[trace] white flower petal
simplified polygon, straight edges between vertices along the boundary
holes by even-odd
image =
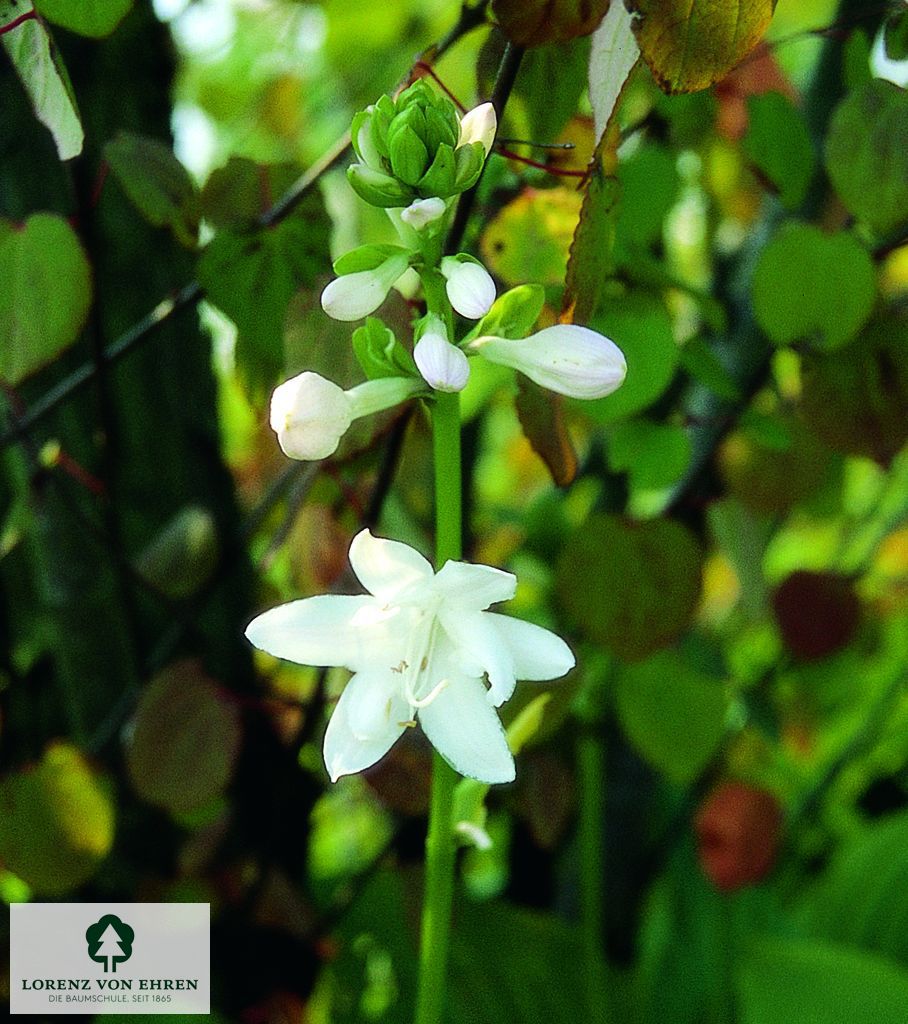
[[[439,334],[427,333],[422,336],[414,348],[413,354],[414,360],[424,380],[435,390],[446,392],[459,392],[465,387],[469,378],[469,363],[465,354]]]
[[[541,386],[560,394],[582,399],[601,398],[615,391],[625,379],[627,368],[623,354],[611,340],[583,326],[562,324],[546,328],[522,340],[482,337],[471,343],[473,349],[491,362],[511,367],[521,372]]]
[[[432,702],[418,711],[418,718],[429,740],[447,762],[460,774],[490,784],[511,782],[515,776],[514,761],[498,716],[487,700],[485,687],[479,679],[458,676],[451,679]]]
[[[500,641],[509,651],[513,659],[515,677],[519,680],[539,681],[560,678],[574,667],[575,661],[573,653],[565,642],[554,633],[537,625],[509,616],[485,611],[481,617],[492,621]]]
[[[408,267],[408,258],[404,255],[394,255],[374,269],[344,275],[331,281],[322,292],[321,301],[323,311],[334,319],[346,322],[351,322],[367,316],[376,310],[386,298],[392,286]]]
[[[390,748],[407,726],[403,723],[409,718],[409,709],[400,696],[399,683],[394,682],[390,674],[365,671],[354,675],[343,691],[327,727],[324,743],[324,762],[333,783],[341,776],[356,773],[376,763]]]
[[[416,230],[420,230],[429,224],[434,222],[443,216],[447,208],[446,202],[437,196],[424,199],[417,199],[407,207],[400,211],[400,217],[403,222]]]
[[[428,580],[433,576],[432,566],[420,553],[410,546],[398,541],[375,537],[366,528],[355,536],[350,546],[349,557],[352,569],[363,586],[383,602],[392,601],[395,597],[414,584]],[[401,642],[402,648],[406,641],[404,637]]]
[[[478,141],[482,143],[487,157],[493,144],[497,128],[497,116],[493,105],[489,102],[485,102],[470,110],[461,118],[460,125],[458,147]]]
[[[516,592],[516,577],[512,574],[490,566],[452,561],[448,561],[436,575],[433,587],[449,606],[477,611],[483,610],[494,603],[510,600]]]
[[[441,263],[440,268],[446,279],[446,292],[453,308],[460,314],[469,319],[479,319],[487,313],[495,301],[496,293],[494,281],[484,267],[471,261],[462,261],[454,257],[445,257]]]
[[[442,609],[439,614],[442,625],[451,641],[460,649],[487,674],[489,681],[487,699],[494,707],[499,707],[512,696],[516,683],[514,657],[508,645],[503,642],[489,613],[482,612],[464,613],[462,609]],[[495,616],[496,621],[504,616]]]
[[[253,645],[276,657],[305,665],[346,667],[355,671],[377,663],[393,666],[401,644],[398,630],[393,629],[399,610],[384,611],[374,598],[367,596],[321,595],[277,606],[259,615],[247,627],[246,636]]]

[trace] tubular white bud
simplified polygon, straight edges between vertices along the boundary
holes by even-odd
[[[441,262],[440,269],[446,280],[446,291],[453,308],[460,314],[469,319],[480,319],[488,312],[497,297],[494,281],[484,267],[477,263],[467,260],[461,260],[456,257],[445,257]]]
[[[459,392],[465,387],[469,377],[468,359],[461,350],[449,342],[440,334],[432,332],[423,335],[414,348],[413,356],[418,368],[424,379],[434,390],[446,392]]]

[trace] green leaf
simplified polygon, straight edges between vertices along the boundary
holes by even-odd
[[[180,243],[192,249],[197,244],[199,219],[199,197],[197,188],[186,170],[167,145],[159,141],[125,132],[121,133],[104,147],[104,156],[113,175],[131,201],[148,221],[156,227],[169,226]]]
[[[492,0],[492,12],[505,35],[516,45],[524,47],[538,46],[545,43],[564,42],[575,37],[589,34],[595,29],[609,8],[609,0]]]
[[[817,353],[806,356],[802,365],[802,410],[807,426],[835,451],[872,458],[886,466],[908,440],[908,324],[904,317],[880,316],[872,321],[853,343],[833,354]]]
[[[847,344],[866,322],[872,311],[876,296],[876,273],[870,254],[848,233],[826,234],[812,225],[788,223],[779,230],[762,251],[753,278],[753,297],[754,313],[761,328],[771,341],[779,345],[811,340],[816,348],[835,349]]]
[[[787,98],[776,91],[748,97],[748,129],[742,145],[747,156],[777,190],[783,205],[789,209],[795,209],[803,203],[815,170],[815,156],[809,133],[801,115]]]
[[[697,778],[716,754],[724,733],[728,702],[722,681],[694,669],[677,651],[663,651],[636,665],[625,667],[618,677],[615,694],[618,717],[629,739],[648,762],[677,784],[685,786]]]
[[[691,533],[677,522],[666,520],[631,523],[614,516],[592,516],[568,539],[557,567],[557,590],[562,603],[572,619],[591,640],[599,642],[627,661],[639,660],[673,642],[685,628],[694,612],[700,591],[702,551]]]
[[[49,33],[42,22],[33,18],[24,21],[13,29],[3,34],[0,39],[29,95],[36,117],[51,131],[61,160],[69,160],[82,152],[84,135],[76,102],[65,66]],[[5,25],[33,9],[30,3],[15,4],[11,0],[0,0],[0,24]]]
[[[772,937],[757,941],[741,958],[738,970],[738,988],[742,1024],[790,1024],[795,1020],[808,1024],[904,1024],[908,995],[908,974],[884,959],[856,950],[824,944]]]
[[[641,52],[662,90],[671,93],[704,90],[723,77],[757,45],[771,21],[776,0],[753,0],[747,3],[718,3],[713,0],[631,0],[629,6],[636,15],[633,26]]]
[[[141,798],[173,814],[181,814],[199,809],[220,795],[230,780],[239,750],[241,737],[239,711],[193,661],[180,661],[162,671],[146,686],[140,697],[126,753],[127,772],[134,788]]]
[[[540,284],[524,284],[511,289],[498,296],[486,315],[480,321],[468,337],[487,335],[510,339],[521,339],[530,334],[542,311],[545,301],[545,290]]]
[[[7,868],[23,879],[39,896],[63,897],[89,879],[109,852],[113,844],[115,811],[106,782],[75,747],[61,742],[50,744],[38,764],[12,772],[0,780],[0,857]]]
[[[217,234],[202,255],[198,268],[199,278],[210,300],[232,319],[238,328],[237,359],[240,370],[253,389],[261,391],[273,385],[284,366],[284,323],[290,298],[300,287],[312,285],[316,276],[327,267],[330,226],[320,199],[312,194],[303,202],[294,215],[271,229],[245,232],[229,229]]]
[[[609,303],[594,320],[592,326],[615,342],[625,355],[628,367],[627,379],[618,390],[605,398],[587,402],[571,401],[572,408],[603,424],[610,424],[646,409],[665,391],[674,376],[679,360],[679,349],[674,340],[670,317],[661,301],[642,293],[629,293]]]
[[[134,0],[35,0],[36,9],[50,21],[65,28],[82,35],[95,38],[107,36],[115,29],[132,7]]]
[[[908,859],[904,856],[908,845],[908,812],[902,811],[868,825],[857,834],[845,840],[833,853],[821,876],[801,894],[799,921],[811,936],[888,955],[908,966],[908,931],[903,926],[908,917]]]
[[[249,228],[282,196],[299,177],[299,170],[294,164],[259,164],[243,157],[231,157],[226,165],[211,172],[202,189],[200,197],[201,215],[216,228],[232,227]]]
[[[14,386],[52,360],[65,348],[77,339],[88,315],[92,297],[91,269],[76,234],[65,220],[55,215],[40,213],[32,215],[21,227],[0,221],[0,280],[4,281],[0,294],[0,379]]]
[[[825,165],[830,179],[846,208],[880,235],[885,235],[908,223],[908,93],[891,82],[875,79],[848,94],[836,108],[830,121],[825,147]]]
[[[682,477],[690,462],[692,452],[690,438],[683,428],[672,424],[659,424],[643,420],[618,423],[610,432],[608,450],[609,465],[615,472],[627,472],[634,490],[650,490],[668,487]]]
[[[611,137],[611,131],[603,137],[596,151],[596,166],[587,183],[574,234],[570,245],[562,307],[567,322],[588,323],[597,310],[604,283],[614,273],[615,262],[614,252],[620,188],[616,178],[601,170],[603,154],[608,154],[609,165],[615,159],[609,148]]]

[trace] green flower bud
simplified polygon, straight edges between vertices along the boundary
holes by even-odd
[[[408,206],[416,197],[413,191],[395,178],[362,164],[353,164],[347,170],[348,181],[356,193],[369,204],[382,208],[396,208]]]
[[[479,178],[485,159],[485,152],[481,142],[475,142],[461,146],[455,151],[455,192],[462,192],[473,186]]]
[[[450,146],[443,144],[438,147],[430,166],[417,184],[420,195],[425,198],[435,196],[444,199],[456,194],[455,179],[455,161],[454,152]]]
[[[457,127],[450,122],[443,114],[433,107],[427,107],[425,111],[426,132],[425,139],[428,151],[433,154],[440,145],[444,144],[452,147],[456,146],[458,139]]]
[[[402,129],[389,135],[389,147],[392,170],[395,176],[408,185],[415,185],[425,173],[428,162],[428,150],[414,130],[405,125]]]

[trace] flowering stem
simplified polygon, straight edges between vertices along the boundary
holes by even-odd
[[[416,1024],[440,1024],[444,1004],[453,892],[456,847],[453,826],[454,789],[458,778],[457,773],[434,751],[429,825],[426,846],[425,892],[423,905]],[[436,565],[439,569],[446,561],[460,559],[462,540],[460,424],[459,395],[437,392],[432,408],[436,501]]]

